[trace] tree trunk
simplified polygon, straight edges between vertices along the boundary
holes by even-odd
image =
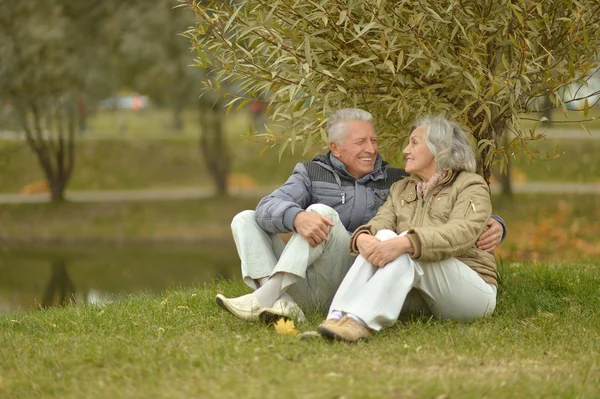
[[[18,106],[17,111],[20,117],[21,125],[24,130],[27,143],[34,152],[42,169],[50,187],[51,201],[57,203],[64,201],[64,194],[74,166],[74,152],[75,134],[77,123],[77,113],[74,104],[67,103],[59,104],[57,109],[53,109],[42,102],[31,102],[24,106]]]
[[[230,158],[228,149],[222,126],[222,120],[224,116],[222,111],[211,107],[209,103],[202,99],[199,100],[199,113],[201,130],[200,137],[200,148],[203,155],[206,166],[216,187],[217,195],[226,195],[228,191],[228,183],[227,178],[230,168]]]

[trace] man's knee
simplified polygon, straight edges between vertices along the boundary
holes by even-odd
[[[317,213],[327,217],[333,221],[334,222],[340,221],[339,220],[339,216],[337,212],[332,208],[326,205],[322,204],[314,204],[309,206],[306,210],[310,212]]]
[[[245,210],[235,215],[231,223],[231,230],[235,230],[244,226],[247,226],[249,223],[256,224],[255,217],[255,210]]]
[[[383,241],[386,240],[397,237],[398,236],[394,231],[387,229],[383,229],[385,230],[381,230],[376,233],[375,237]]]

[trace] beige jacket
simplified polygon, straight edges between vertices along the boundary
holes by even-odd
[[[490,217],[492,208],[489,187],[482,177],[477,174],[463,171],[456,173],[451,172],[444,180],[434,187],[422,198],[417,193],[416,186],[419,180],[413,176],[397,182],[392,185],[388,199],[373,218],[366,224],[356,229],[351,238],[350,249],[353,254],[358,254],[356,239],[358,234],[367,232],[373,236],[380,230],[389,229],[399,233],[408,230],[408,236],[415,250],[412,257],[415,261],[432,262],[453,257],[465,263],[480,275],[486,282],[497,285],[496,265],[493,254],[477,249],[476,242],[479,236],[487,228],[486,223]]]

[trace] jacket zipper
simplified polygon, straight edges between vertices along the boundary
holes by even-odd
[[[473,199],[471,199],[473,198],[469,199],[469,203],[466,210],[465,211],[463,218],[466,218],[469,214],[471,210],[475,213],[477,212],[476,209]]]

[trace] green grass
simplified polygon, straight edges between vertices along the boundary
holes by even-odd
[[[197,127],[194,110],[188,110],[184,113],[187,129],[179,133],[170,130],[170,114],[166,110],[154,109],[147,112],[120,111],[99,113],[90,119],[90,131],[81,136],[76,145],[75,167],[68,189],[73,190],[113,190],[155,188],[164,189],[175,187],[212,187],[213,183],[208,172],[199,148]],[[531,163],[525,155],[515,161],[515,181],[563,181],[589,183],[598,182],[600,174],[600,158],[596,156],[600,149],[600,141],[580,139],[548,139],[531,143],[530,147],[544,158],[547,152],[554,157],[558,143],[560,156],[555,159],[542,159]],[[316,147],[307,155],[286,153],[279,163],[277,147],[268,150],[261,156],[265,144],[251,140],[247,134],[248,126],[253,121],[244,113],[234,113],[226,120],[225,129],[230,149],[232,174],[247,176],[258,185],[281,184],[290,174],[296,162],[312,158],[320,150]],[[0,140],[0,193],[15,193],[31,182],[42,180],[44,176],[33,153],[24,142]],[[124,118],[129,121],[130,130],[119,132],[118,118]]]
[[[259,198],[233,197],[209,198],[197,200],[132,202],[82,203],[68,203],[57,205],[47,203],[33,204],[8,204],[0,205],[0,240],[14,244],[21,242],[30,245],[38,243],[94,243],[125,244],[138,243],[143,244],[162,243],[189,243],[228,238],[231,234],[229,226],[234,215],[242,210],[255,208]]]
[[[212,183],[201,155],[197,140],[183,137],[142,140],[138,139],[94,139],[78,141],[76,148],[76,167],[68,188],[72,190],[104,190],[183,187],[211,187]],[[562,140],[548,139],[531,144],[532,148],[539,151],[544,158],[547,151],[553,157],[558,142],[560,155],[557,159],[530,161],[523,155],[515,164],[514,181],[559,181],[593,183],[600,180],[600,158],[595,155],[600,152],[600,140]],[[276,149],[268,150],[260,157],[262,144],[240,140],[231,143],[232,173],[249,177],[258,185],[282,184],[290,174],[296,162],[312,158],[312,153],[305,156],[288,154],[279,162]],[[43,175],[31,150],[22,142],[0,141],[0,166],[3,172],[0,176],[0,192],[9,193],[19,192],[26,184],[43,179]]]
[[[77,137],[75,152],[75,166],[68,190],[110,190],[181,187],[212,187],[213,183],[207,169],[200,149],[197,116],[193,109],[184,111],[185,128],[184,132],[174,132],[170,126],[170,114],[167,110],[153,109],[141,112],[127,111],[106,111],[95,114],[89,121],[89,131]],[[232,114],[225,119],[224,130],[228,143],[231,162],[231,173],[248,177],[258,184],[281,184],[290,174],[296,162],[312,158],[313,154],[285,154],[280,162],[276,147],[263,152],[266,143],[253,140],[248,136],[248,126],[253,123],[245,111]],[[17,193],[27,184],[44,179],[44,175],[33,152],[24,141],[0,140],[0,193]],[[119,130],[119,120],[128,120],[128,129],[124,132]]]
[[[68,189],[73,190],[111,190],[183,187],[212,187],[213,184],[200,152],[198,140],[191,138],[160,138],[147,140],[135,139],[100,139],[80,140],[76,145],[76,165]],[[276,150],[266,151],[263,156],[259,155],[262,144],[240,141],[231,145],[232,160],[231,173],[242,174],[254,180],[257,185],[266,184],[281,183],[290,175],[295,163],[303,159],[300,155],[286,156],[279,162]],[[0,177],[0,192],[9,193],[19,192],[25,185],[45,178],[34,155],[24,142],[0,142],[0,166],[2,170]]]
[[[469,324],[422,319],[404,320],[367,341],[352,345],[319,341],[304,342],[295,337],[279,335],[271,327],[241,322],[214,305],[214,295],[219,292],[235,295],[249,291],[241,282],[222,282],[186,290],[170,290],[159,296],[138,296],[103,307],[80,305],[33,312],[0,315],[0,396],[13,398],[148,397],[266,398],[277,397],[410,397],[493,398],[519,397],[552,398],[596,398],[600,384],[600,320],[598,288],[600,284],[600,270],[595,263],[566,263],[502,265],[498,305],[492,317]],[[308,312],[308,323],[299,326],[300,330],[314,329],[324,316],[321,312]]]

